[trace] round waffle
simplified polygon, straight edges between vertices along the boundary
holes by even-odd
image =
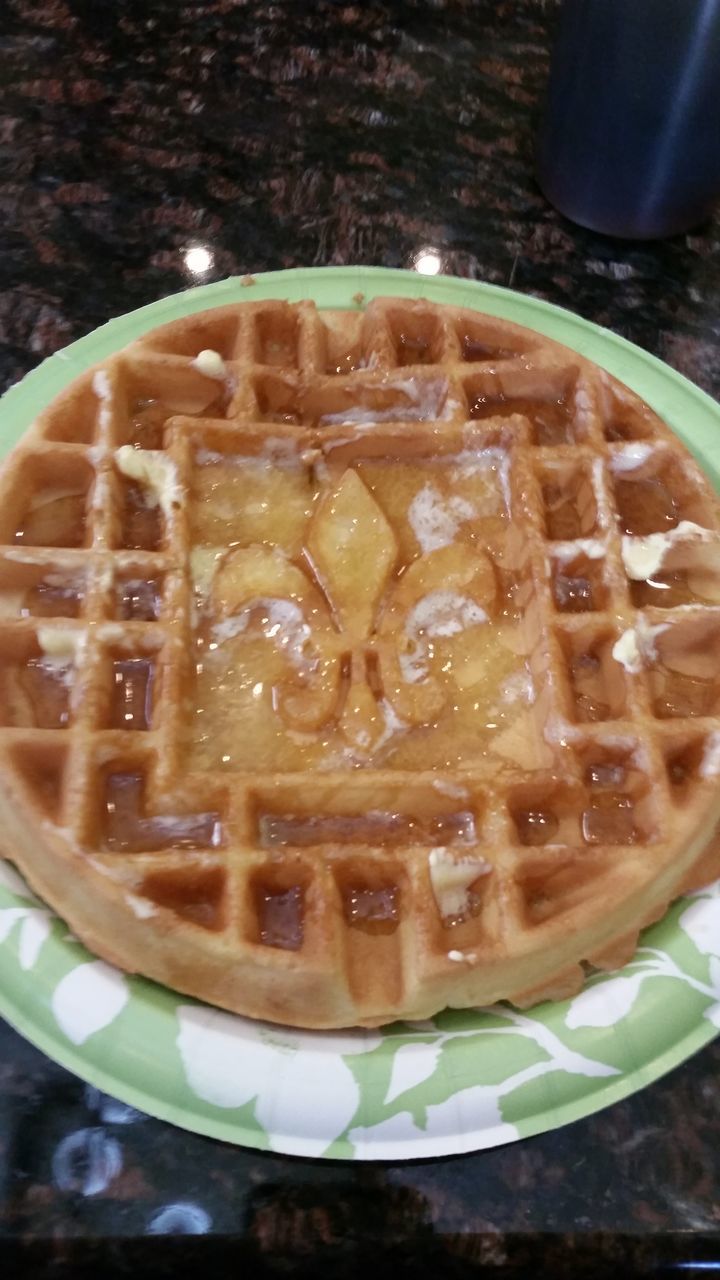
[[[42,413],[0,472],[0,806],[4,851],[92,950],[110,961],[231,1010],[308,1028],[427,1017],[443,1007],[565,997],[580,988],[586,964],[612,968],[632,954],[640,927],[661,915],[674,897],[720,870],[714,833],[720,814],[720,508],[708,482],[679,441],[638,397],[585,359],[532,331],[471,311],[383,297],[360,311],[318,311],[312,303],[258,302],[211,310],[157,329],[78,379]]]

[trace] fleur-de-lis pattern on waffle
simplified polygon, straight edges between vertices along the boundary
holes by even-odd
[[[274,690],[274,709],[288,728],[307,732],[320,731],[332,717],[338,720],[345,741],[360,754],[369,754],[388,734],[388,712],[379,705],[383,697],[404,725],[429,724],[439,715],[449,694],[429,672],[428,654],[434,629],[448,634],[486,621],[497,591],[492,564],[485,554],[469,545],[441,546],[404,564],[395,532],[381,507],[355,470],[347,467],[337,484],[323,492],[308,525],[302,568],[276,551],[254,546],[228,553],[221,568],[218,589],[224,612],[244,621],[244,611],[256,611],[268,643],[288,655],[286,677]],[[258,577],[263,583],[261,598],[257,593]]]

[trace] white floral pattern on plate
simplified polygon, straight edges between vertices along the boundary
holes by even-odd
[[[435,1019],[372,1030],[319,1033],[269,1026],[196,1003],[127,976],[88,955],[36,901],[14,869],[0,863],[0,967],[14,962],[22,973],[53,960],[50,951],[69,947],[75,952],[65,974],[50,981],[48,1006],[60,1037],[79,1047],[110,1036],[121,1014],[136,1023],[150,988],[172,1011],[175,1036],[161,1048],[181,1070],[190,1093],[212,1111],[227,1114],[250,1110],[257,1145],[291,1154],[386,1158],[480,1148],[518,1140],[527,1130],[518,1102],[525,1089],[553,1076],[555,1093],[562,1093],[572,1078],[594,1086],[628,1072],[617,1061],[617,1028],[626,1021],[638,1022],[651,980],[663,979],[703,1000],[702,1017],[720,1028],[720,883],[678,905],[670,947],[644,945],[621,973],[595,978],[575,999],[524,1013],[502,1006],[479,1011],[447,1011]]]

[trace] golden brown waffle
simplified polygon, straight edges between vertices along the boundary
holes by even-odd
[[[596,366],[535,333],[476,312],[383,298],[359,312],[318,312],[312,303],[259,302],[208,311],[154,331],[76,381],[43,412],[0,474],[0,804],[5,852],[93,951],[122,966],[234,1011],[311,1028],[426,1017],[442,1007],[567,996],[581,985],[585,962],[611,968],[633,952],[639,929],[683,889],[718,869],[713,835],[720,813],[720,522],[716,496],[688,453],[646,405]]]

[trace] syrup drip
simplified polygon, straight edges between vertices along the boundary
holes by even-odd
[[[154,664],[146,659],[118,659],[113,662],[113,688],[110,719],[111,727],[116,728],[136,730],[148,730],[151,725],[154,676]]]
[[[673,787],[682,787],[688,782],[692,775],[692,771],[687,762],[683,757],[676,757],[668,762],[667,770],[670,782]]]
[[[221,837],[220,815],[214,812],[174,815],[143,816],[145,783],[141,773],[110,773],[106,778],[103,816],[104,828],[104,845],[109,851],[130,852],[150,852],[178,848],[202,848],[217,847]]]
[[[217,930],[224,925],[222,906],[225,881],[224,872],[219,868],[190,868],[175,872],[151,873],[145,877],[140,887],[140,893],[158,905],[170,909],[183,918],[206,929]]]
[[[40,581],[36,586],[29,588],[25,594],[20,611],[20,617],[62,617],[75,618],[79,616],[82,602],[82,595],[76,586],[61,587]]]
[[[158,549],[161,543],[163,534],[163,519],[159,504],[151,505],[148,501],[147,491],[140,485],[132,481],[125,481],[123,486],[124,492],[124,503],[121,546],[126,549],[132,549],[154,551]]]
[[[116,605],[118,617],[123,620],[155,621],[159,618],[161,603],[161,588],[159,580],[129,579],[116,584]]]
[[[345,918],[350,926],[372,934],[390,934],[396,929],[399,922],[399,889],[395,886],[370,887],[348,886],[344,896]]]
[[[590,844],[615,845],[627,845],[636,843],[640,837],[636,827],[633,802],[629,796],[614,792],[601,792],[589,807],[582,814],[582,831],[584,840]]]
[[[259,821],[260,836],[263,847],[309,847],[323,843],[387,845],[412,844],[443,847],[449,844],[472,842],[475,834],[474,816],[469,811],[423,818],[398,813],[372,812],[364,815],[327,815],[307,816],[264,814]]]
[[[630,585],[632,602],[638,608],[648,607],[671,608],[694,603],[702,603],[702,599],[690,589],[685,572],[656,574],[654,578],[643,581],[632,581]]]
[[[325,369],[326,374],[347,374],[364,367],[362,357],[359,348],[355,347],[338,356],[337,354],[333,357],[328,359]]]
[[[32,508],[26,512],[24,519],[15,532],[13,540],[15,544],[34,546],[73,547],[82,546],[85,538],[86,518],[86,493],[80,493],[53,497],[50,492],[45,500],[39,499]]]
[[[705,739],[691,743],[682,750],[667,760],[667,772],[672,787],[679,790],[684,788],[691,782],[696,779],[704,757],[706,746]]]
[[[267,377],[258,379],[255,390],[259,413],[263,421],[293,425],[300,425],[302,418],[299,404],[295,403],[296,395],[295,389],[283,382],[278,381],[276,377],[269,375]]]
[[[432,352],[430,342],[424,338],[401,333],[397,339],[396,352],[398,365],[402,367],[413,365],[432,363]]]
[[[571,540],[582,537],[588,530],[584,528],[579,511],[574,498],[562,484],[548,484],[543,487],[543,500],[545,507],[545,518],[547,534],[551,540]]]
[[[131,418],[128,429],[127,442],[137,448],[149,450],[159,450],[163,449],[164,427],[169,415],[167,407],[161,402],[149,399],[147,400],[138,400],[131,409]]]
[[[647,427],[641,422],[636,422],[632,419],[614,419],[606,424],[604,431],[605,437],[609,442],[625,442],[646,439],[650,433]]]
[[[70,717],[70,691],[67,678],[68,668],[58,667],[41,659],[30,659],[24,668],[19,669],[16,674],[16,687],[10,689],[8,700],[12,708],[11,723],[19,727],[32,726],[45,729],[67,728]]]
[[[559,819],[551,810],[529,809],[515,812],[513,818],[519,840],[523,845],[536,846],[543,845],[553,840],[559,829]]]
[[[588,577],[580,575],[570,575],[559,569],[554,579],[553,590],[556,605],[560,611],[574,613],[591,611],[596,608],[592,584]]]
[[[586,653],[576,656],[571,662],[571,672],[578,719],[582,721],[600,721],[610,718],[610,706],[606,700],[607,696],[601,661],[596,655]]]
[[[680,511],[670,491],[659,478],[635,479],[615,479],[615,495],[621,529],[628,535],[646,536],[656,532],[664,532],[678,525],[680,517]]]
[[[627,770],[620,764],[588,764],[585,775],[586,784],[592,788],[613,790],[622,787],[625,783]]]
[[[303,890],[299,885],[283,890],[279,890],[258,885],[255,892],[255,908],[259,923],[260,940],[265,945],[286,950],[299,950],[303,943]]]
[[[522,616],[532,594],[532,585],[521,569],[503,569],[495,565],[495,575],[498,586],[499,618],[515,620]]]
[[[528,418],[533,427],[534,443],[540,446],[550,446],[574,442],[571,406],[564,396],[555,401],[547,401],[518,397],[506,397],[502,394],[493,396],[481,394],[470,404],[470,416],[474,419],[483,419],[495,416],[507,416],[511,414],[521,414]]]
[[[297,363],[297,347],[298,337],[297,322],[294,316],[285,317],[275,314],[261,314],[256,319],[256,358],[259,363],[276,367],[295,367]]]
[[[461,359],[465,362],[492,362],[512,358],[517,353],[509,349],[493,347],[476,339],[469,333],[461,335]]]
[[[660,718],[675,718],[711,715],[715,712],[719,698],[719,688],[717,680],[700,679],[661,667],[654,670],[653,677],[655,712]]]

